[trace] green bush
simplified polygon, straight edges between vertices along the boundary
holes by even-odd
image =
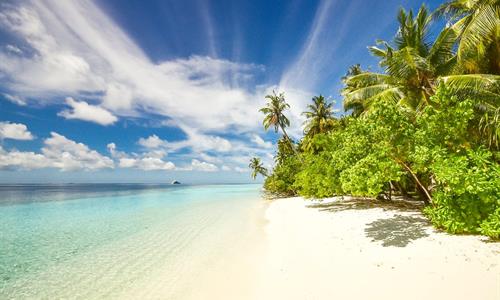
[[[435,176],[436,186],[433,192],[433,204],[424,210],[435,225],[452,233],[482,233],[497,239],[500,233],[500,219],[498,215],[500,204],[500,169],[497,163],[492,161],[492,153],[482,147],[474,150],[461,151],[457,153],[448,153],[444,156],[436,158],[435,162],[430,166]]]
[[[296,174],[300,171],[301,167],[300,161],[295,156],[291,156],[284,159],[274,168],[272,174],[267,177],[264,182],[264,186],[265,190],[275,195],[280,196],[293,196],[297,194],[293,186],[295,179]]]

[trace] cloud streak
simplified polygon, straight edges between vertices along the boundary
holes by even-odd
[[[6,51],[0,53],[0,59],[4,62],[0,69],[8,79],[6,86],[12,91],[22,96],[52,99],[58,95],[81,96],[85,93],[102,93],[103,97],[98,105],[116,115],[128,115],[144,111],[166,116],[201,131],[223,130],[231,127],[242,132],[257,128],[255,103],[263,102],[262,92],[231,85],[236,81],[243,87],[246,80],[261,71],[261,67],[249,64],[239,64],[215,58],[196,56],[157,63],[153,63],[143,52],[115,23],[90,1],[46,1],[28,2],[23,5],[3,10],[0,14],[0,22],[10,31],[23,38],[35,54],[30,56],[18,56]]]

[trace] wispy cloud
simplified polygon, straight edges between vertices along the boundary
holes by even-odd
[[[212,57],[217,57],[216,39],[215,34],[215,29],[212,18],[211,18],[209,2],[207,1],[201,0],[198,1],[198,5],[201,17],[203,21],[204,26],[206,33],[207,43],[209,52]]]
[[[244,151],[240,156],[269,151],[269,145],[265,143],[243,142],[221,137],[222,134],[233,133],[248,135],[252,132],[261,130],[259,107],[264,104],[264,95],[270,91],[270,87],[254,85],[254,77],[265,70],[261,65],[237,63],[217,58],[215,31],[208,7],[201,7],[212,57],[194,56],[154,63],[131,38],[91,1],[66,1],[47,0],[43,1],[27,1],[16,4],[3,5],[0,14],[0,23],[5,29],[18,36],[29,49],[21,53],[13,50],[16,45],[0,51],[0,72],[2,84],[10,94],[18,95],[16,99],[29,99],[29,101],[16,101],[21,104],[39,101],[60,104],[62,100],[69,108],[62,110],[58,115],[67,119],[78,119],[104,125],[114,124],[121,117],[140,116],[144,113],[164,117],[169,120],[169,126],[176,126],[185,132],[187,139],[182,141],[163,141],[162,147],[171,154],[185,148],[193,155],[186,161],[191,161],[190,167],[194,169],[204,166],[201,155],[223,156],[232,163],[231,167],[240,166],[231,156],[236,156],[236,151]],[[142,155],[122,157],[118,161],[118,165],[146,170],[175,168],[169,162]],[[145,147],[152,146],[154,135],[138,143]],[[192,165],[192,159],[197,159],[201,164]],[[92,103],[85,98],[92,94]]]
[[[263,102],[262,90],[245,89],[244,80],[261,71],[261,67],[249,64],[238,64],[215,58],[197,56],[154,64],[143,52],[115,23],[90,1],[35,1],[4,9],[0,14],[0,21],[5,28],[18,35],[31,47],[35,54],[21,56],[5,51],[0,53],[1,65],[0,70],[8,79],[4,84],[10,90],[21,96],[43,98],[47,100],[61,99],[53,96],[81,96],[83,92],[102,93],[103,97],[98,105],[117,115],[126,115],[143,111],[167,116],[180,123],[187,124],[200,131],[223,130],[230,127],[242,132],[257,128],[255,103]],[[242,83],[239,87],[232,86],[235,77]]]

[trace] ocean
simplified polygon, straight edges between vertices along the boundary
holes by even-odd
[[[67,184],[63,185],[0,185],[0,299],[61,299],[143,298],[180,299],[196,298],[200,295],[208,295],[207,288],[223,287],[231,277],[245,272],[259,239],[264,205],[260,185],[208,185],[204,186],[125,184]]]

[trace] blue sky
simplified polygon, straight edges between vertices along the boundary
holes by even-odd
[[[250,182],[247,166],[250,157],[259,155],[270,168],[277,134],[263,130],[258,109],[264,105],[264,95],[275,89],[284,91],[291,106],[288,116],[292,123],[291,134],[299,137],[303,120],[300,114],[314,94],[322,94],[337,100],[336,107],[340,109],[340,78],[351,64],[360,63],[365,68],[377,69],[377,61],[368,54],[367,47],[379,39],[390,40],[395,33],[398,8],[419,8],[421,1],[334,1],[293,0],[289,1],[209,1],[199,0],[171,1],[117,0],[73,1],[2,1],[0,9],[0,182],[167,182],[174,179],[191,183]],[[439,5],[438,1],[425,2],[431,9]]]

